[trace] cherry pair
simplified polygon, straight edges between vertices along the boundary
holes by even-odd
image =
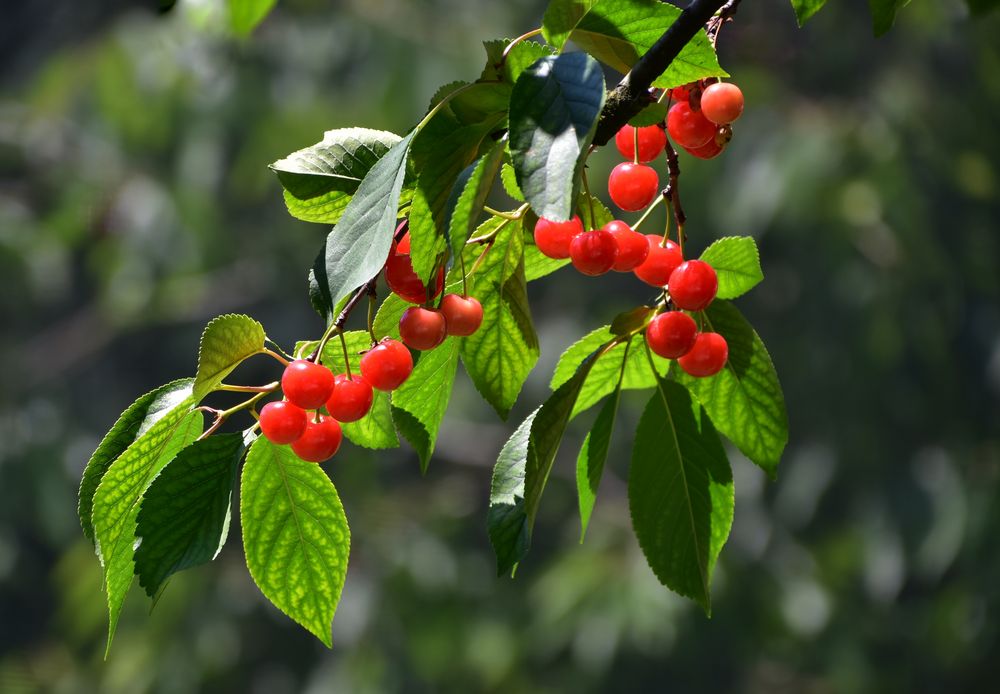
[[[575,268],[584,274],[592,276],[600,275],[612,270],[623,272],[631,271],[647,259],[649,246],[642,234],[634,231],[625,222],[613,220],[600,229],[585,232],[580,218],[575,216],[566,222],[556,222],[542,218],[537,222],[534,231],[535,242],[540,251],[548,257],[556,259],[570,258]]]
[[[731,123],[740,117],[743,109],[744,100],[741,90],[732,83],[715,82],[698,91],[698,85],[673,89],[671,95],[677,102],[668,112],[667,129],[671,138],[686,151],[696,157],[707,159],[717,156],[732,137]]]
[[[638,211],[650,204],[657,195],[659,188],[659,181],[656,170],[644,164],[653,160],[664,151],[667,141],[667,137],[662,124],[636,128],[626,124],[615,136],[615,143],[619,152],[627,161],[616,166],[609,175],[608,186],[609,196],[618,207],[626,211]]]
[[[404,343],[411,348],[423,351],[433,349],[442,343],[447,336],[465,337],[474,334],[483,322],[483,310],[480,302],[473,297],[465,297],[455,294],[445,294],[438,309],[419,307],[411,307],[404,312],[399,323],[400,334]]]
[[[694,319],[681,311],[668,311],[655,317],[646,328],[646,340],[650,349],[659,356],[670,359],[677,359],[679,366],[688,374],[695,377],[708,377],[716,374],[723,368],[728,358],[728,346],[724,336],[714,332],[698,332]]]

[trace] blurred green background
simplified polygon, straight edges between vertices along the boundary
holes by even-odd
[[[593,413],[573,423],[542,506],[532,551],[515,580],[497,579],[484,525],[491,464],[514,425],[542,399],[557,355],[578,337],[649,296],[641,284],[623,275],[595,281],[566,270],[529,287],[544,353],[509,423],[498,422],[462,374],[427,477],[408,448],[377,456],[349,445],[328,465],[352,524],[353,549],[331,652],[265,602],[244,568],[237,527],[217,562],[176,577],[153,613],[138,590],[129,600],[110,659],[102,659],[106,619],[98,563],[75,518],[76,488],[84,463],[104,432],[136,395],[193,371],[203,323],[221,312],[250,312],[284,346],[322,330],[306,296],[305,274],[327,229],[288,218],[268,162],[319,140],[324,129],[356,125],[403,131],[419,117],[438,84],[479,75],[483,40],[520,34],[540,23],[542,0],[284,0],[248,41],[227,34],[220,0],[183,0],[166,12],[151,0],[41,1],[6,5],[0,28],[0,357],[0,692],[653,692],[981,692],[995,690],[1000,641],[1000,350],[1000,41],[1000,15],[971,20],[960,0],[911,4],[885,39],[872,40],[865,3],[832,3],[801,31],[785,0],[746,2],[719,42],[722,62],[745,91],[748,105],[729,150],[713,162],[683,160],[682,189],[694,247],[731,233],[755,235],[767,280],[739,303],[769,345],[788,399],[791,439],[776,483],[734,454],[737,501],[734,528],[715,579],[713,619],[656,584],[631,534],[625,490],[630,435],[646,396],[628,394],[587,542],[578,546],[572,460]],[[245,381],[275,377],[270,363],[249,368]],[[598,157],[597,179],[617,158],[609,151]]]

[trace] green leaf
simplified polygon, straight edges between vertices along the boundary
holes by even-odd
[[[543,17],[542,26],[542,33],[547,42],[559,50],[563,49],[564,45],[579,22],[601,0],[550,0]]]
[[[617,315],[611,323],[610,330],[613,335],[624,336],[646,327],[655,315],[656,311],[653,307],[645,306],[640,306]]]
[[[465,169],[457,179],[447,202],[445,216],[448,221],[448,236],[454,258],[464,252],[465,245],[475,229],[502,162],[504,151],[504,144],[498,141],[479,160]]]
[[[530,245],[526,239],[525,244],[524,261],[525,267],[526,281],[530,282],[546,276],[570,264],[570,259],[555,259],[544,256],[531,239]]]
[[[577,202],[577,211],[586,230],[598,229],[615,219],[614,215],[610,211],[598,198],[586,195],[586,193],[581,192],[578,197]]]
[[[244,436],[241,432],[211,436],[186,447],[153,480],[143,497],[137,517],[136,536],[140,543],[135,553],[135,570],[140,584],[150,597],[155,597],[161,590],[167,578],[177,572],[212,560],[218,555],[227,537],[230,523],[231,501],[238,465],[245,451]]]
[[[629,120],[629,124],[635,127],[647,127],[664,123],[668,112],[667,106],[663,103],[653,102],[647,106],[638,114]]]
[[[978,17],[996,9],[1000,4],[1000,0],[966,0],[966,4],[969,8],[972,15]]]
[[[580,52],[540,58],[521,74],[513,89],[510,104],[510,149],[518,184],[537,215],[557,221],[570,219],[576,198],[582,165],[591,142],[605,97],[604,77],[601,68],[592,58]]]
[[[790,0],[795,12],[798,26],[801,27],[826,4],[826,0]]]
[[[501,169],[501,181],[505,191],[510,197],[519,202],[525,202],[524,195],[517,183],[515,172],[511,164],[504,163]]]
[[[280,610],[316,636],[328,647],[332,646],[331,626],[346,576],[350,545],[350,533],[345,513],[336,489],[320,466],[300,460],[288,446],[278,446],[261,437],[254,442],[247,456],[241,479],[240,508],[244,549],[250,574],[264,596]]]
[[[396,223],[399,198],[406,172],[406,162],[413,133],[411,132],[391,148],[371,169],[362,181],[338,223],[326,238],[326,265],[329,295],[337,300],[376,276],[383,267],[388,256]]]
[[[356,445],[371,449],[386,449],[399,447],[399,440],[392,419],[390,404],[390,394],[375,389],[371,410],[363,418],[355,422],[342,423],[341,427],[345,437]],[[352,375],[360,374],[360,356],[371,347],[371,339],[367,331],[345,331],[344,337],[349,355]],[[336,374],[347,373],[340,339],[335,336],[325,344],[321,362]]]
[[[721,372],[709,378],[694,378],[677,369],[677,380],[686,386],[704,406],[716,428],[752,461],[761,467],[773,478],[783,450],[788,440],[788,421],[782,390],[770,357],[761,339],[738,310],[728,302],[717,300],[704,313],[706,328],[725,336],[729,349],[729,360]]]
[[[249,34],[271,12],[277,0],[227,0],[230,25],[234,32],[244,35]]]
[[[92,517],[94,495],[107,470],[127,448],[177,405],[191,396],[193,378],[174,381],[143,395],[125,410],[102,440],[88,462],[83,474],[79,490],[78,505],[78,514],[85,536],[93,542],[95,538]]]
[[[681,595],[693,598],[710,615],[710,586],[713,569],[731,528],[734,509],[734,489],[731,471],[723,448],[709,417],[681,385],[660,379],[657,390],[643,412],[636,433],[628,481],[629,503],[634,531],[647,561],[660,582]]]
[[[230,314],[215,318],[205,328],[200,343],[198,368],[192,394],[199,401],[207,395],[218,388],[225,377],[245,359],[262,351],[265,347],[265,333],[260,323],[244,315]]]
[[[872,17],[874,36],[881,36],[888,32],[893,26],[898,11],[909,4],[910,0],[869,0],[869,9]]]
[[[512,47],[504,59],[503,52],[511,42],[511,38],[484,42],[487,55],[487,64],[482,73],[480,79],[485,80],[502,80],[510,84],[515,83],[520,74],[539,58],[549,55],[555,55],[556,51],[550,46],[532,41],[521,41]]]
[[[384,156],[401,138],[392,132],[359,128],[345,128],[327,131],[322,141],[309,147],[294,152],[270,165],[284,188],[286,205],[291,215],[305,221],[332,224],[336,224],[364,178],[378,160]]]
[[[108,469],[95,493],[92,514],[98,555],[104,568],[104,580],[109,610],[109,629],[107,646],[109,650],[126,594],[132,582],[134,567],[133,559],[137,517],[140,500],[152,480],[180,451],[200,435],[204,424],[201,412],[191,410],[197,400],[191,395],[179,401],[131,444]]]
[[[398,325],[403,313],[413,305],[395,294],[390,292],[379,308],[373,322],[373,330],[377,339],[388,337],[399,340],[400,338]]]
[[[608,453],[621,393],[620,386],[604,403],[590,431],[583,442],[576,464],[576,477],[581,525],[580,543],[583,542],[595,502],[600,481]]]
[[[460,339],[449,337],[438,348],[420,353],[410,377],[392,394],[392,417],[400,432],[413,446],[419,455],[422,472],[426,472],[434,447],[438,431],[450,399],[458,363]]]
[[[717,299],[732,299],[743,295],[763,280],[763,274],[761,269],[758,250],[754,239],[750,237],[724,237],[713,242],[702,254],[700,259],[711,265],[718,275]]]

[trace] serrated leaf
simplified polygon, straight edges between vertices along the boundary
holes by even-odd
[[[888,32],[893,26],[897,13],[904,7],[909,4],[910,0],[869,0],[869,8],[872,19],[873,30],[876,37],[881,36]]]
[[[582,445],[576,462],[576,477],[581,528],[580,542],[583,542],[595,502],[598,489],[607,457],[621,395],[621,389],[619,386],[604,403]]]
[[[543,16],[542,25],[542,34],[547,42],[558,50],[562,50],[571,33],[580,21],[600,0],[550,0]]]
[[[88,462],[82,477],[78,497],[78,514],[84,534],[93,542],[95,538],[92,517],[94,495],[107,470],[128,447],[178,404],[191,396],[194,380],[189,378],[174,381],[143,395],[125,410],[102,440]]]
[[[763,280],[763,275],[760,264],[759,253],[754,239],[750,237],[724,237],[713,242],[702,254],[700,259],[712,266],[718,276],[717,299],[733,299],[744,294]]]
[[[245,451],[243,433],[212,435],[185,447],[154,479],[143,496],[136,521],[136,538],[139,543],[135,553],[135,570],[140,584],[150,597],[156,597],[169,576],[182,570],[213,560],[218,554],[226,540],[230,523],[231,501],[238,465]]]
[[[400,339],[398,324],[404,312],[413,305],[394,293],[390,293],[379,307],[373,322],[373,330],[377,339],[388,337],[398,340]]]
[[[773,478],[780,458],[788,439],[788,421],[782,390],[770,357],[761,339],[738,310],[728,302],[717,300],[704,313],[705,329],[717,332],[725,337],[729,348],[729,361],[721,372],[709,378],[694,378],[677,369],[677,380],[688,388],[706,409],[716,428],[752,461],[761,467]]]
[[[524,258],[526,281],[530,282],[546,276],[570,264],[570,259],[555,259],[544,256],[531,239],[530,245],[527,239],[525,241],[525,253]]]
[[[647,561],[660,582],[679,594],[692,598],[710,615],[710,585],[714,567],[731,528],[734,509],[734,491],[732,475],[725,452],[709,417],[682,385],[659,379],[657,389],[642,414],[636,433],[628,480],[629,503],[634,531]]]
[[[351,198],[356,192],[361,182],[377,161],[385,155],[401,138],[392,132],[360,128],[346,128],[327,131],[322,141],[309,147],[294,152],[270,165],[285,190],[285,201],[290,215],[305,221],[330,224],[335,224],[339,221]]]
[[[544,44],[532,41],[521,41],[512,48],[504,59],[503,52],[510,43],[510,39],[499,40],[484,42],[487,54],[487,64],[480,78],[484,80],[502,80],[510,84],[514,84],[522,72],[539,58],[549,55],[555,55],[556,51],[551,47]]]
[[[826,4],[826,0],[790,0],[795,12],[798,26],[801,27]]]
[[[501,182],[506,193],[513,199],[519,202],[525,202],[524,195],[517,183],[515,172],[511,164],[504,163],[501,169]]]
[[[448,236],[453,257],[463,253],[466,243],[475,229],[502,162],[504,151],[504,144],[498,141],[476,162],[470,165],[460,174],[453,187],[445,208],[445,217],[448,221]]]
[[[582,191],[577,198],[577,211],[586,230],[598,229],[610,222],[615,218],[612,212],[597,198],[593,196],[589,196]]]
[[[397,143],[375,164],[362,181],[338,223],[326,238],[326,265],[329,295],[338,300],[377,275],[384,265],[389,252],[396,223],[399,198],[406,172],[406,163],[413,134],[412,132]]]
[[[572,215],[578,189],[581,168],[591,142],[605,97],[604,77],[599,65],[585,53],[571,53],[541,58],[524,71],[514,85],[510,103],[509,133],[512,158],[518,184],[526,199],[538,215],[556,221],[568,220]]]
[[[229,314],[214,319],[206,326],[201,339],[199,351],[198,368],[193,388],[193,395],[199,401],[208,394],[217,389],[225,377],[245,359],[262,351],[265,347],[265,333],[261,324],[245,315]]]
[[[435,349],[420,353],[410,377],[392,394],[392,417],[400,432],[411,444],[418,453],[422,472],[426,472],[434,447],[438,431],[450,399],[458,363],[460,338],[449,337]]]
[[[249,34],[271,12],[277,0],[227,0],[228,11],[230,26],[235,33],[244,35]]]
[[[104,582],[109,611],[108,650],[111,644],[125,597],[133,579],[134,563],[133,559],[137,517],[140,501],[149,484],[161,469],[170,462],[179,451],[192,442],[201,434],[204,422],[201,412],[191,410],[197,400],[191,395],[178,402],[132,443],[108,469],[95,493],[92,514],[98,555],[104,568]]]
[[[345,580],[350,546],[350,533],[345,513],[336,489],[320,466],[300,460],[288,446],[278,446],[261,437],[254,442],[247,456],[241,479],[240,508],[244,549],[250,574],[264,596],[280,610],[316,636],[328,647],[332,646],[331,626]]]
[[[629,125],[636,127],[645,127],[662,124],[665,120],[667,116],[668,110],[665,104],[657,102],[653,102],[646,106],[635,116],[629,120]]]

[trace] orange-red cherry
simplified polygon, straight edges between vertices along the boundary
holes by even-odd
[[[718,278],[714,269],[706,262],[699,260],[689,260],[677,267],[670,276],[668,283],[668,290],[672,301],[677,307],[685,310],[694,311],[702,310],[708,306],[715,297],[718,289]]]
[[[710,85],[703,91],[700,104],[702,114],[710,121],[718,125],[730,124],[739,118],[744,108],[744,97],[739,87],[731,83],[718,82]]]
[[[696,111],[686,102],[679,102],[670,108],[667,119],[667,128],[670,136],[676,143],[685,148],[696,149],[706,144],[715,136],[717,125],[706,118],[701,111]]]
[[[694,345],[697,333],[697,326],[694,320],[688,315],[679,311],[670,311],[656,316],[646,328],[646,340],[651,350],[659,356],[670,359],[675,359],[689,352]]]
[[[403,384],[410,375],[413,369],[413,362],[410,352],[401,342],[386,337],[377,345],[363,355],[360,361],[360,368],[362,376],[373,388],[383,391],[391,391]]]
[[[302,409],[287,401],[278,401],[268,403],[261,409],[259,418],[261,430],[264,436],[273,443],[280,444],[289,444],[301,437],[305,430],[307,423],[307,413]]]
[[[287,400],[304,410],[311,410],[321,407],[330,396],[334,387],[334,375],[329,369],[313,362],[302,359],[297,359],[288,364],[283,373],[281,380],[282,390]]]
[[[611,270],[622,272],[627,272],[633,270],[645,261],[649,253],[649,243],[646,237],[642,234],[633,230],[627,223],[619,220],[614,220],[606,224],[603,228],[613,236],[617,246],[617,255]]]
[[[679,246],[668,239],[664,245],[662,236],[649,233],[646,237],[649,246],[648,255],[645,261],[635,268],[634,272],[639,279],[648,284],[657,287],[662,287],[666,285],[673,271],[683,263],[683,257]]]
[[[630,125],[624,125],[615,136],[615,143],[618,150],[624,158],[631,161],[635,161],[635,142],[638,137],[638,162],[643,163],[652,161],[664,151],[667,139],[665,131],[662,127],[655,125],[636,128]]]
[[[722,370],[728,358],[728,345],[724,337],[717,333],[699,333],[693,346],[688,353],[678,359],[679,366],[688,374],[695,377],[707,377],[715,374]]]
[[[433,349],[442,343],[446,336],[446,325],[444,316],[438,310],[419,307],[411,307],[404,312],[399,322],[400,335],[404,343],[410,348],[423,351]]]
[[[341,427],[334,418],[319,414],[318,421],[309,420],[301,437],[291,444],[291,448],[300,459],[309,462],[320,463],[332,457],[340,447],[343,437]]]
[[[353,422],[361,419],[370,411],[373,401],[373,388],[362,376],[354,375],[350,378],[345,374],[337,374],[335,378],[335,385],[333,393],[326,404],[327,413],[339,422]]]
[[[691,155],[701,159],[711,159],[719,155],[723,149],[723,145],[719,144],[716,138],[697,148],[690,148],[684,147],[683,149]]]
[[[555,259],[564,259],[570,257],[570,245],[574,237],[584,231],[582,222],[578,216],[567,221],[561,222],[540,218],[534,227],[534,238],[536,246],[545,256]]]
[[[604,229],[599,229],[580,234],[573,239],[570,250],[572,263],[577,270],[586,275],[595,276],[608,272],[614,264],[618,253],[618,246],[613,235]]]
[[[447,335],[463,337],[474,334],[479,328],[482,323],[484,315],[481,303],[473,297],[463,297],[457,294],[445,294],[440,306],[440,312],[444,316]]]
[[[633,212],[643,209],[653,201],[659,190],[659,182],[657,173],[652,167],[626,162],[618,165],[613,169],[609,177],[608,186],[609,195],[614,203],[623,210]]]
[[[420,279],[413,268],[409,252],[409,236],[407,232],[398,244],[393,244],[385,265],[385,277],[390,290],[405,300],[411,303],[422,303],[439,295],[443,289],[444,279],[444,268],[440,269],[436,277],[433,294],[429,297],[427,287]]]

